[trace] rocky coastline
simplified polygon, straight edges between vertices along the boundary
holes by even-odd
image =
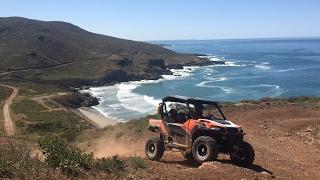
[[[93,87],[106,86],[110,86],[118,83],[131,81],[150,80],[157,80],[162,78],[162,75],[172,75],[173,73],[170,69],[182,69],[186,66],[206,66],[220,64],[225,64],[225,61],[211,61],[207,58],[202,58],[201,57],[202,61],[191,62],[182,64],[175,64],[165,65],[163,60],[154,61],[150,61],[150,69],[147,74],[142,74],[139,76],[131,75],[127,73],[123,70],[115,70],[108,74],[103,78],[95,80],[90,81],[84,80],[73,81],[71,86],[67,87],[82,96],[85,95],[87,100],[90,100],[90,103],[88,103],[83,107],[88,107],[98,105],[99,103],[98,99],[90,94],[87,93],[83,94],[79,91]],[[73,83],[76,83],[73,87]]]
[[[219,64],[225,64],[225,61],[211,61],[207,58],[201,58],[201,61],[197,61],[185,63],[175,64],[165,64],[165,61],[162,59],[150,60],[147,66],[145,71],[139,72],[133,72],[129,70],[125,66],[130,66],[130,61],[123,62],[124,68],[116,69],[110,72],[101,78],[92,80],[84,79],[76,79],[64,80],[58,83],[65,88],[73,91],[77,91],[90,88],[91,87],[108,86],[123,82],[133,81],[148,80],[156,80],[161,79],[163,75],[172,75],[173,73],[170,69],[182,69],[186,66],[205,66]]]

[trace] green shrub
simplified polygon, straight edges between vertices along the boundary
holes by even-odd
[[[90,154],[83,153],[80,149],[71,145],[67,144],[67,141],[56,136],[49,136],[39,141],[39,144],[42,150],[45,157],[46,162],[51,166],[56,168],[60,168],[64,173],[68,175],[77,176],[85,170],[89,170],[91,169],[94,162],[93,155],[92,153]]]
[[[117,175],[121,175],[125,170],[126,164],[124,160],[121,160],[118,156],[114,156],[110,158],[105,158],[97,159],[95,165],[95,166],[97,170],[109,173],[113,173]]]
[[[312,134],[315,136],[320,137],[320,126],[316,126],[314,127],[310,127],[312,130]]]
[[[155,116],[149,116],[145,118],[141,118],[137,120],[133,120],[125,124],[125,125],[129,125],[129,128],[134,130],[134,133],[138,133],[139,134],[143,133],[147,131],[149,126],[149,121],[147,121],[151,118],[161,118],[158,116],[153,115]]]
[[[11,89],[10,89],[6,87],[0,86],[0,101],[4,100],[9,97],[10,93],[11,93]]]
[[[149,121],[146,119],[142,120],[141,119],[135,128],[135,130],[138,134],[139,133],[145,132],[148,128],[149,124]]]
[[[53,100],[66,107],[78,108],[81,107],[81,103],[85,101],[84,100],[81,96],[81,95],[77,93],[73,93],[71,94],[60,96],[54,97]]]
[[[79,135],[81,130],[83,129],[75,127],[74,128],[70,128],[65,130],[64,131],[60,136],[62,138],[66,139],[67,142],[73,142],[75,141],[77,136]]]
[[[27,82],[16,82],[15,81],[14,86],[19,87],[19,94],[23,96],[32,97],[36,95],[41,95],[53,93],[59,92],[63,91],[56,86],[58,85],[54,85],[35,83],[29,81]]]
[[[24,130],[23,133],[28,134],[35,134],[40,136],[49,134],[58,135],[70,142],[74,141],[77,136],[83,130],[90,126],[84,122],[81,122],[80,118],[71,113],[66,112],[62,111],[55,111],[51,112],[28,112],[23,120],[28,121],[28,123],[21,123],[17,121]]]
[[[57,96],[53,98],[52,99],[58,103],[66,107],[74,108],[78,108],[82,106],[86,106],[85,107],[97,105],[99,104],[99,102],[97,98],[91,96],[87,93],[83,94],[77,93],[71,93],[73,94],[69,94],[61,96]]]
[[[64,138],[69,142],[74,141],[76,137],[82,130],[86,128],[84,123],[79,122],[78,119],[71,114],[63,111],[58,111],[56,112],[37,112],[31,113],[29,114],[27,119],[31,118],[34,122],[27,125],[25,129],[27,133],[36,133],[40,135],[46,135],[50,133],[53,134],[57,134]]]
[[[139,157],[129,157],[128,160],[129,161],[130,165],[132,168],[137,170],[138,169],[143,169],[147,167],[147,163],[143,158]]]
[[[44,163],[43,163],[35,157],[31,157],[31,150],[27,148],[27,146],[23,144],[18,144],[14,143],[9,140],[5,143],[1,143],[0,150],[0,178],[16,178],[27,179],[40,178],[41,174],[47,170]]]
[[[43,106],[34,101],[30,99],[25,99],[13,104],[12,109],[13,107],[13,112],[19,114],[27,114],[31,112],[35,112],[39,111],[46,110]]]

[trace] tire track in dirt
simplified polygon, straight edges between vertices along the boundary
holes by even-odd
[[[305,127],[320,124],[320,101],[318,106],[310,106],[290,104],[282,105],[268,105],[232,106],[225,109],[225,113],[229,119],[242,126],[247,133],[244,139],[252,144],[256,153],[256,159],[253,166],[246,168],[233,165],[229,159],[229,156],[221,154],[217,161],[205,163],[202,167],[194,167],[192,163],[184,159],[180,152],[170,151],[166,151],[160,162],[148,161],[148,170],[142,173],[142,179],[214,179],[298,179],[319,179],[320,175],[320,150],[314,145],[305,143],[295,134]],[[115,155],[126,156],[132,156],[137,155],[141,157],[145,157],[144,152],[145,141],[150,137],[159,135],[146,132],[141,135],[134,136],[125,130],[126,126],[114,126],[114,127],[93,135],[88,138],[87,143],[81,144],[89,151],[94,152],[97,157],[103,157]]]
[[[10,96],[6,99],[3,107],[4,125],[4,129],[6,133],[7,136],[13,136],[15,131],[15,126],[10,115],[10,107],[14,98],[17,96],[18,92],[18,88],[12,86],[0,84],[2,86],[12,89],[12,92]]]

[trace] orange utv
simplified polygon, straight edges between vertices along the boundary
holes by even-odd
[[[153,160],[160,160],[162,157],[165,150],[179,149],[186,159],[193,160],[198,164],[208,161],[212,161],[216,160],[219,153],[228,154],[234,164],[241,166],[249,166],[253,163],[255,154],[251,145],[247,142],[243,140],[244,133],[241,127],[227,120],[220,107],[217,102],[209,101],[196,98],[183,97],[179,96],[169,96],[162,99],[162,103],[159,104],[158,112],[161,116],[161,120],[155,119],[149,119],[149,129],[150,131],[159,133],[159,137],[149,139],[145,146],[145,152],[148,159]]]

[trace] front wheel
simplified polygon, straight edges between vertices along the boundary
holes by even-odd
[[[244,167],[252,165],[253,161],[254,161],[255,155],[253,148],[250,144],[244,141],[235,145],[233,149],[233,152],[230,153],[230,158],[233,163],[240,166],[244,166]]]
[[[209,161],[216,160],[219,152],[217,144],[214,139],[208,136],[199,136],[194,142],[192,148],[192,154],[194,159],[197,163],[201,164],[204,162]]]
[[[145,153],[148,159],[157,161],[161,159],[163,155],[164,151],[165,150],[163,141],[158,138],[152,138],[148,140],[145,146]]]

